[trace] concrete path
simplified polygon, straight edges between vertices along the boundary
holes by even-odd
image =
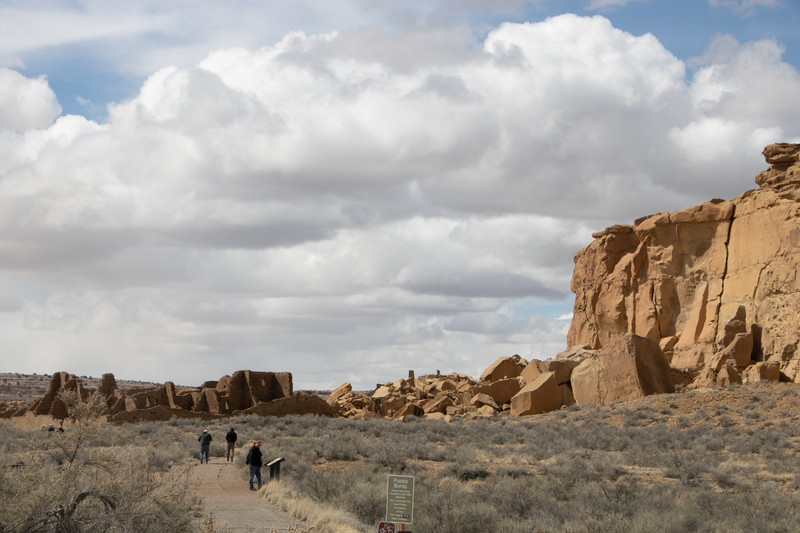
[[[214,532],[232,531],[241,532],[301,532],[310,529],[308,525],[295,519],[264,499],[259,492],[249,491],[247,480],[241,477],[241,468],[222,458],[212,458],[208,464],[196,464],[191,471],[192,483],[195,488],[195,493],[204,500],[206,517],[210,513],[213,518]],[[268,471],[261,477],[265,482],[268,477]]]

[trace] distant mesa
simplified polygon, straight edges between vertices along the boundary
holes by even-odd
[[[85,401],[93,394],[98,393],[108,397],[107,407],[102,416],[109,422],[129,422],[167,420],[174,418],[198,418],[206,420],[245,414],[256,414],[266,416],[277,416],[295,414],[333,415],[336,411],[316,395],[293,392],[292,374],[287,372],[260,372],[245,370],[224,376],[217,381],[210,381],[197,388],[175,386],[171,381],[154,388],[118,388],[113,374],[104,374],[100,385],[95,389],[86,388],[80,378],[66,372],[58,372],[53,375],[47,393],[28,407],[17,409],[4,409],[0,404],[0,418],[12,418],[30,416],[48,416],[60,421],[68,417],[66,406],[58,397],[59,390],[76,391],[80,401]]]

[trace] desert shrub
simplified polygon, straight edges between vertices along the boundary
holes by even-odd
[[[511,466],[502,465],[497,468],[496,476],[500,478],[505,477],[509,477],[515,479],[527,475],[528,473],[525,469],[517,467]]]
[[[516,520],[523,520],[531,517],[539,503],[541,499],[542,484],[534,478],[499,476],[486,479],[483,483],[476,484],[473,489],[475,500],[487,502],[495,508],[499,515]]]
[[[747,455],[760,453],[762,445],[761,439],[752,435],[745,435],[739,437],[729,446],[732,452],[738,455]]]
[[[664,470],[664,475],[669,478],[678,479],[682,485],[693,487],[698,485],[700,481],[699,478],[700,474],[706,471],[707,464],[695,455],[695,456],[674,454],[670,457],[668,465]]]
[[[443,470],[444,475],[456,478],[461,481],[465,481],[479,479],[484,479],[490,475],[487,469],[483,465],[471,464],[452,463]]]
[[[750,488],[746,475],[744,475],[742,469],[731,465],[723,465],[710,469],[710,474],[712,479],[721,489],[729,490],[748,491]]]
[[[350,482],[349,479],[337,470],[327,472],[311,469],[307,469],[301,479],[299,488],[318,502],[330,502],[334,500],[341,494],[347,490]]]
[[[591,468],[601,480],[608,480],[615,481],[622,476],[628,473],[627,469],[608,456],[600,455],[591,458],[589,462]]]
[[[457,480],[450,478],[443,478],[439,484],[423,487],[428,497],[421,501],[419,505],[415,506],[415,529],[422,532],[451,533],[485,533],[495,531],[495,525],[499,517],[497,510],[488,503],[477,500],[467,487]]]
[[[354,460],[358,457],[359,451],[359,447],[362,446],[362,439],[361,435],[351,429],[346,431],[341,431],[333,438],[324,438],[318,439],[315,445],[315,452],[318,457],[323,457],[328,460]]]
[[[87,444],[100,429],[95,417],[105,405],[102,397],[79,404],[75,394],[63,393],[59,396],[66,404],[74,423],[63,433],[31,438],[28,448],[14,452],[14,458],[25,463],[22,468],[0,469],[0,531],[23,533],[42,531],[124,531],[159,532],[167,530],[177,532],[193,530],[198,501],[189,496],[187,471],[161,472],[155,461],[155,454],[147,448],[130,445],[111,448],[101,446],[92,447]],[[8,464],[12,459],[5,450],[0,456],[1,464]]]

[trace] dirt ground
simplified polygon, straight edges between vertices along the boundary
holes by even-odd
[[[250,491],[246,480],[234,464],[220,457],[211,459],[207,464],[195,463],[191,470],[194,492],[203,499],[206,513],[204,520],[206,530],[225,532],[255,532],[264,531],[271,532],[308,531],[310,526],[294,518],[277,507],[265,501],[259,492]]]

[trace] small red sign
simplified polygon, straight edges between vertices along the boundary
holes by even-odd
[[[385,522],[379,522],[379,528],[378,533],[397,533],[397,527],[395,523]]]

